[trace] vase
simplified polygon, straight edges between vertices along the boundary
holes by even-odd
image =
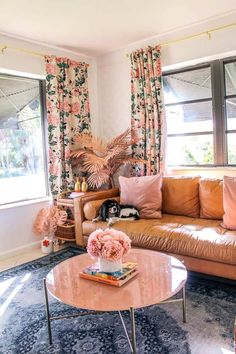
[[[81,190],[81,186],[79,178],[76,178],[75,189],[74,187],[75,191],[76,192],[80,192]]]
[[[116,261],[110,261],[103,258],[98,258],[99,270],[101,272],[111,273],[116,272],[122,270],[122,259],[120,259]]]
[[[49,254],[53,252],[53,243],[52,239],[48,238],[49,237],[44,237],[44,238],[41,242],[41,249],[42,253],[47,254]]]
[[[85,177],[83,177],[83,180],[81,186],[81,191],[83,192],[87,192],[88,188],[88,185],[85,179]]]

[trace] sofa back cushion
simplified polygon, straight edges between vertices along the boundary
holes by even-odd
[[[161,218],[162,192],[161,194],[162,182],[162,176],[160,173],[159,175],[138,177],[134,177],[128,178],[120,176],[119,178],[120,188],[120,200],[121,204],[131,205],[135,207],[139,210],[140,217],[144,219],[154,219]]]
[[[212,219],[222,219],[223,217],[224,212],[223,205],[223,181],[220,179],[209,179],[205,178],[207,179],[201,179],[199,182],[199,188],[200,210],[200,216],[201,218]]]
[[[236,177],[223,176],[223,201],[224,211],[223,220],[223,224],[222,226],[228,229],[235,230],[236,230]]]
[[[162,199],[163,197],[162,211],[165,213],[179,215],[194,217],[199,217],[200,210],[199,203],[199,176],[192,177],[186,176],[176,176],[174,177],[164,177],[163,180]]]

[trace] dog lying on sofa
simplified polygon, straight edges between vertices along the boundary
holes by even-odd
[[[139,220],[140,217],[139,212],[135,207],[128,205],[123,205],[119,204],[116,200],[112,199],[107,199],[109,200],[104,201],[99,209],[98,216],[92,220],[92,222],[105,221],[107,221],[108,225],[108,226],[112,226],[115,223],[121,220]]]

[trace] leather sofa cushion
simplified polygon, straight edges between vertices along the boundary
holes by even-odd
[[[163,200],[162,209],[163,213],[187,216],[194,217],[199,217],[200,212],[199,195],[199,176],[193,177],[178,176],[174,177],[164,177],[163,179],[162,196]]]
[[[236,177],[224,176],[223,179],[223,204],[224,208],[223,225],[226,229],[236,230]]]
[[[221,220],[213,220],[163,214],[162,219],[141,219],[137,221],[120,221],[114,224],[113,228],[125,232],[132,240],[132,246],[141,247],[174,254],[209,260],[236,265],[236,232],[227,230],[220,226]],[[90,221],[83,221],[83,235],[88,235],[97,228],[107,228],[106,222],[99,222],[95,224]]]
[[[88,220],[93,220],[98,214],[99,209],[102,204],[108,198],[104,199],[102,199],[86,202],[83,209],[85,218]],[[113,199],[119,202],[120,202],[120,198],[118,197],[113,197],[108,199]]]
[[[140,218],[145,219],[152,219],[161,218],[162,194],[161,187],[162,189],[162,173],[157,175],[149,176],[134,177],[128,178],[120,176],[119,178],[120,188],[120,198],[121,204],[130,205],[134,206],[138,209],[140,214]]]
[[[222,219],[223,217],[224,212],[223,205],[223,181],[220,179],[201,179],[199,182],[199,188],[200,210],[200,218],[215,219]]]

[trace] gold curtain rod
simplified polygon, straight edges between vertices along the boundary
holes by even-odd
[[[211,39],[211,35],[212,33],[220,30],[225,29],[236,26],[236,22],[230,24],[217,27],[206,31],[200,32],[194,35],[191,35],[179,38],[161,43],[159,45],[163,47],[164,46],[169,46],[167,45],[178,43],[183,41],[192,39],[205,35],[207,35],[209,40]],[[127,53],[127,57],[129,57],[131,55]]]
[[[9,49],[22,52],[28,54],[35,56],[44,57],[45,55],[38,52],[36,52],[28,50],[21,48],[11,46],[7,45],[1,45],[0,48],[1,53],[4,54],[4,51],[8,49]]]
[[[31,56],[43,57],[43,58],[48,54],[43,54],[39,52],[27,50],[28,49],[20,48],[8,45],[0,45],[0,51],[2,55],[4,54],[5,50],[9,49],[25,53],[26,54],[33,55]],[[88,66],[89,66],[89,64],[85,64]]]

